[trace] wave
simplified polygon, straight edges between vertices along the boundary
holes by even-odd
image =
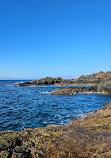
[[[56,85],[34,85],[37,87],[56,87]]]
[[[78,114],[77,117],[82,119],[83,118],[87,116],[85,113],[80,113],[82,114]]]
[[[6,85],[4,86],[9,87],[13,86],[15,85]]]
[[[47,91],[45,92],[39,92],[42,94],[51,94],[51,92]]]
[[[97,108],[96,110],[92,110],[87,112],[83,112],[87,115],[86,116],[94,114],[97,112]]]
[[[18,86],[19,83],[24,83],[22,81],[20,82],[16,82],[9,84],[4,85],[8,87],[13,86]]]

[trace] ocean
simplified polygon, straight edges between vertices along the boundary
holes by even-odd
[[[0,80],[0,130],[22,130],[26,128],[30,128],[45,127],[50,124],[56,124],[65,125],[77,119],[80,119],[92,113],[103,105],[103,103],[107,103],[107,102],[111,101],[111,96],[106,95],[94,94],[84,94],[68,95],[62,96],[64,95],[51,95],[50,92],[59,88],[64,88],[53,85],[31,86],[22,87],[18,86],[13,86],[17,83],[20,82],[24,82],[24,80]]]

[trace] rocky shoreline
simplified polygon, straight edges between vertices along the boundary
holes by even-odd
[[[105,104],[103,104],[102,108],[98,110],[95,114],[90,115],[86,117],[81,120],[77,120],[67,125],[48,125],[47,127],[31,129],[32,128],[25,129],[21,131],[11,131],[13,130],[5,131],[0,131],[0,157],[3,158],[57,158],[89,158],[93,157],[98,158],[98,157],[103,158],[110,158],[111,156],[111,106],[111,102]]]
[[[110,158],[111,156],[111,102],[103,104],[102,108],[98,110],[93,114],[86,117],[81,120],[77,120],[66,125],[48,125],[47,127],[39,128],[32,129],[32,128],[25,129],[21,131],[11,131],[13,130],[5,131],[0,131],[0,157],[3,158],[95,158]],[[44,78],[40,80],[36,80],[22,83],[20,83],[16,86],[40,85],[45,84],[49,85],[52,84],[75,84],[73,83],[80,84],[86,84],[90,83],[95,85],[92,87],[77,87],[61,88],[56,90],[51,93],[54,95],[74,95],[78,93],[96,93],[107,94],[111,95],[111,72],[103,73],[105,72],[101,72],[92,75],[82,76],[76,80],[64,81],[60,78],[54,78],[50,77]]]
[[[15,86],[24,86],[37,85],[49,85],[59,83],[61,83],[63,79],[59,77],[55,78],[51,77],[48,77],[44,78],[37,80],[30,81],[21,83],[19,83]]]
[[[100,71],[101,72],[90,74],[92,75],[83,75],[76,79],[73,79],[73,78],[69,80],[63,79],[60,77],[55,78],[51,77],[48,77],[37,80],[30,81],[17,84],[16,86],[22,86],[37,85],[44,85],[42,84],[46,85],[55,84],[59,86],[75,85],[95,85],[105,80],[111,76],[111,71],[106,72]]]
[[[73,95],[79,93],[96,93],[107,94],[111,95],[111,71],[107,72],[106,73],[101,71],[101,72],[96,73],[89,75],[83,75],[78,78],[79,79],[73,80],[63,80],[62,78],[58,77],[57,78],[49,77],[43,78],[39,80],[36,80],[20,83],[15,86],[21,86],[38,85],[47,85],[56,84],[58,86],[76,85],[93,85],[93,87],[72,87],[61,89],[56,90],[51,93],[54,95]]]
[[[99,82],[99,83],[92,87],[74,87],[62,88],[55,90],[50,93],[53,95],[74,95],[78,93],[91,93],[104,94],[111,95],[111,76],[109,77],[103,81]]]
[[[70,87],[66,88],[62,88],[55,90],[50,93],[53,95],[74,95],[78,93],[95,93],[96,91],[95,87]]]

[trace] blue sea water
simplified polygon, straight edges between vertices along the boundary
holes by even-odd
[[[0,83],[0,130],[21,130],[25,128],[29,128],[44,127],[48,125],[49,124],[63,124],[61,125],[67,124],[72,121],[79,117],[85,117],[87,114],[87,112],[91,112],[101,107],[103,103],[105,103],[111,101],[111,96],[106,95],[92,94],[83,94],[69,95],[63,96],[51,95],[50,92],[58,88],[62,88],[63,87],[58,87],[54,85],[45,86],[25,86],[27,87],[13,86],[18,82],[22,82],[19,80],[1,80]]]

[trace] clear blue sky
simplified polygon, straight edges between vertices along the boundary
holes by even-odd
[[[0,0],[0,79],[34,79],[48,76],[57,77],[57,76],[69,78],[70,77],[76,77],[83,74],[89,74],[100,71],[100,70],[107,71],[111,70],[111,0]]]

